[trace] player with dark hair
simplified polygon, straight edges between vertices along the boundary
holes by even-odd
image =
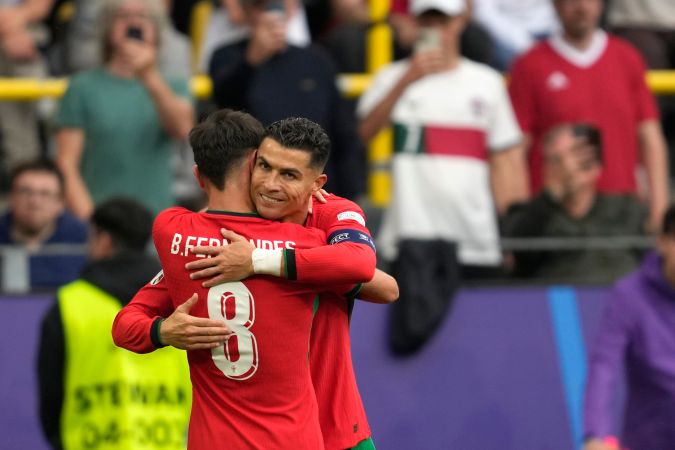
[[[336,275],[344,279],[354,277],[365,257],[375,257],[363,213],[352,201],[328,195],[326,205],[315,200],[308,216],[308,204],[317,179],[323,179],[322,170],[328,155],[330,143],[326,135],[318,125],[306,119],[292,118],[276,122],[269,127],[258,152],[252,176],[251,194],[259,212],[264,216],[320,228],[329,236],[329,243],[340,243],[344,245],[322,247],[294,252],[295,270],[286,270],[283,275],[304,280],[323,280]],[[311,359],[312,378],[319,402],[321,422],[326,448],[349,448],[361,442],[371,446],[370,432],[356,384],[349,345],[349,315],[352,303],[328,294],[323,294],[312,328]],[[260,252],[244,239],[231,232],[224,232],[234,242],[224,248],[206,248],[198,247],[193,250],[220,256],[191,262],[187,267],[204,269],[192,276],[199,277],[220,274],[206,282],[204,286],[213,286],[226,280],[241,279],[254,274],[253,253]],[[366,284],[360,296],[381,302],[391,302],[398,296],[395,280],[378,270],[373,281]],[[160,285],[144,288],[118,320],[130,323],[135,314],[149,314],[153,302],[163,303]],[[154,347],[148,335],[140,326],[135,337],[125,344],[134,351],[151,351]],[[198,336],[169,336],[179,346],[203,345]],[[288,255],[276,255],[270,261],[271,267],[276,267],[276,274],[281,275],[280,259],[286,260]],[[343,261],[347,264],[333,265],[334,274],[326,275],[327,266],[320,261]],[[231,257],[243,262],[233,266]]]
[[[152,334],[155,344],[172,343],[172,327],[188,312],[196,316],[189,318],[205,326],[210,338],[188,353],[194,386],[194,402],[189,439],[194,448],[205,448],[215,442],[227,442],[231,448],[323,448],[315,400],[310,381],[306,352],[317,287],[285,283],[267,278],[253,277],[242,282],[228,282],[208,289],[189,279],[184,269],[185,263],[197,259],[190,250],[197,245],[222,242],[219,229],[224,226],[250,239],[263,253],[258,268],[260,272],[277,272],[285,266],[294,267],[294,250],[325,243],[325,233],[295,225],[265,221],[253,212],[253,204],[249,195],[250,171],[246,169],[260,140],[250,139],[247,153],[236,147],[230,151],[228,142],[222,140],[223,128],[231,128],[224,119],[233,118],[240,122],[248,114],[220,111],[211,116],[191,132],[191,144],[195,152],[196,174],[209,199],[209,209],[204,213],[193,213],[174,207],[160,214],[156,220],[153,235],[164,270],[166,285],[176,306],[195,292],[199,293],[179,307],[163,323],[161,319],[130,322],[119,316],[112,331],[117,343],[125,345],[137,334],[138,326],[143,328],[144,339]],[[201,167],[211,164],[223,164],[225,172],[219,181],[212,178],[213,173],[206,169],[209,176],[202,175]],[[275,266],[268,257],[282,248],[289,250]],[[290,162],[286,170],[293,172],[303,171]],[[223,323],[234,333],[223,346],[228,333]],[[321,180],[314,180],[317,190],[322,184]],[[219,189],[216,183],[222,180],[223,189]],[[348,288],[336,288],[338,292],[346,292]],[[326,266],[331,267],[331,261],[323,260]],[[283,339],[279,339],[279,330],[283,330]],[[372,276],[373,267],[365,280]]]

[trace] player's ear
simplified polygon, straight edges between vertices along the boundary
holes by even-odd
[[[323,173],[316,178],[315,178],[313,186],[313,191],[317,191],[322,188],[326,184],[327,180],[327,174]]]
[[[249,168],[249,172],[252,173],[253,169],[254,168],[257,156],[257,148],[255,151],[251,152],[248,163]]]
[[[205,185],[202,179],[197,165],[195,163],[192,168],[193,174],[199,185],[202,190],[206,189],[205,188]]]

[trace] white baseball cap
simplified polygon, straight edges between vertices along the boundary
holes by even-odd
[[[411,13],[416,16],[430,10],[437,10],[449,16],[455,16],[461,14],[466,8],[466,0],[412,0],[410,6]]]

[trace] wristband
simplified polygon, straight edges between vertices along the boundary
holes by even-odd
[[[253,270],[255,274],[273,275],[274,276],[281,277],[281,261],[283,253],[283,249],[269,250],[255,248],[252,253],[252,260]]]

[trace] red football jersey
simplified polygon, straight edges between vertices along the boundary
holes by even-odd
[[[250,239],[260,248],[305,248],[325,243],[324,232],[296,225],[271,222],[253,214],[238,214],[217,212],[194,213],[182,208],[171,208],[159,214],[153,228],[153,237],[164,271],[164,277],[175,307],[197,292],[200,300],[191,311],[192,315],[221,320],[235,333],[225,345],[212,350],[188,352],[193,390],[193,402],[188,439],[189,449],[322,449],[323,443],[318,418],[316,401],[311,383],[307,354],[316,294],[316,288],[299,283],[291,283],[277,278],[256,276],[240,282],[228,282],[209,289],[201,287],[201,280],[190,280],[184,265],[195,258],[188,250],[197,245],[222,245],[219,229],[224,227]]]
[[[321,293],[319,307],[315,315],[311,336],[310,353],[310,364],[313,383],[319,407],[319,416],[326,450],[340,450],[354,446],[371,435],[366,415],[358,389],[352,363],[349,328],[349,317],[351,310],[351,300],[332,293]],[[337,244],[342,242],[338,247],[347,247],[346,243],[354,243],[369,247],[368,251],[375,253],[362,209],[353,202],[330,194],[325,205],[314,200],[313,212],[308,218],[306,225],[326,231],[329,243]]]
[[[597,60],[587,67],[572,63],[570,57],[565,57],[548,42],[542,42],[514,62],[509,89],[515,113],[523,131],[532,135],[533,140],[529,155],[531,181],[534,194],[541,189],[543,181],[543,157],[541,149],[541,138],[552,126],[572,122],[585,122],[596,125],[601,130],[604,152],[603,171],[597,186],[604,192],[619,193],[631,193],[636,191],[635,169],[639,161],[638,126],[642,121],[659,118],[655,101],[646,84],[645,75],[646,67],[639,53],[627,43],[608,34],[606,46]]]

